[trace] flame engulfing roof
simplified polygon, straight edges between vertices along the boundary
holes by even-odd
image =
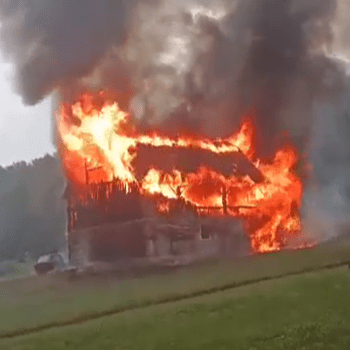
[[[287,237],[299,234],[301,230],[299,208],[301,204],[302,184],[294,169],[298,161],[296,149],[289,143],[277,150],[272,162],[255,159],[254,138],[254,127],[252,118],[243,119],[240,131],[225,140],[210,140],[187,136],[174,139],[158,134],[140,134],[127,113],[120,110],[117,104],[107,101],[102,105],[95,105],[92,96],[83,96],[80,101],[72,105],[64,105],[58,117],[58,128],[62,142],[61,151],[67,173],[76,183],[85,186],[87,178],[90,183],[98,183],[102,181],[104,185],[97,186],[93,192],[89,186],[88,196],[98,205],[104,204],[116,183],[126,193],[159,199],[158,211],[162,213],[170,211],[172,200],[185,202],[196,208],[222,208],[226,210],[210,212],[214,215],[225,215],[244,218],[254,251],[271,251],[281,249]],[[136,205],[129,211],[137,211]],[[90,167],[96,171],[86,171]]]

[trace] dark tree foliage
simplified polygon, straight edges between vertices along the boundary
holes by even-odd
[[[22,259],[28,251],[34,259],[39,256],[64,247],[65,228],[65,203],[62,198],[65,182],[59,160],[53,156],[47,154],[44,158],[37,159],[30,163],[20,162],[5,168],[0,166],[0,261],[10,259]]]

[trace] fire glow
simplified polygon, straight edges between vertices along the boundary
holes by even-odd
[[[120,109],[117,102],[113,103],[105,101],[102,106],[96,106],[93,96],[86,94],[76,103],[72,105],[63,104],[58,116],[58,127],[63,146],[64,165],[71,179],[84,184],[85,179],[81,165],[85,162],[92,168],[99,169],[98,174],[92,181],[111,181],[115,179],[122,181],[127,189],[129,183],[137,183],[141,195],[148,196],[161,195],[166,199],[176,199],[180,197],[197,208],[222,206],[223,190],[227,193],[227,215],[235,216],[244,219],[246,229],[251,241],[252,249],[257,252],[266,252],[280,250],[289,238],[301,233],[300,210],[303,186],[294,169],[298,161],[296,150],[291,144],[278,149],[272,162],[265,162],[255,158],[254,139],[254,126],[251,118],[243,118],[240,130],[229,138],[222,140],[209,140],[192,137],[179,137],[174,139],[154,134],[140,134],[128,114]],[[140,146],[145,146],[205,150],[215,154],[223,155],[242,152],[247,159],[253,163],[263,176],[263,181],[256,183],[248,175],[241,177],[236,176],[232,164],[232,173],[229,177],[212,169],[208,164],[202,164],[196,173],[184,173],[175,168],[170,172],[154,167],[150,168],[144,177],[140,178],[132,165]],[[169,205],[163,201],[157,208],[161,212],[169,210]]]

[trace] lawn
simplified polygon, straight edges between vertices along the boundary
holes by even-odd
[[[242,258],[235,261],[212,262],[204,265],[188,267],[163,275],[154,274],[137,279],[119,280],[113,276],[105,276],[89,277],[72,281],[62,276],[46,276],[42,278],[34,277],[2,282],[0,286],[0,337],[24,333],[28,331],[38,330],[64,324],[74,323],[125,310],[198,295],[231,288],[235,286],[266,278],[291,274],[349,260],[350,256],[350,248],[348,244],[341,244],[331,247],[327,246],[309,250],[287,251],[276,254],[272,254]]]
[[[287,251],[276,254],[272,254],[242,258],[235,261],[212,262],[205,265],[194,266],[161,275],[152,275],[137,279],[119,280],[113,276],[101,276],[78,279],[73,281],[61,276],[47,276],[42,278],[34,277],[2,282],[0,286],[0,337],[17,334],[64,324],[74,323],[125,310],[157,303],[191,297],[220,290],[224,290],[239,285],[266,278],[296,273],[308,269],[312,269],[349,260],[350,245],[341,244],[337,246],[297,251]]]
[[[8,279],[21,277],[28,276],[32,274],[33,274],[35,262],[31,260],[25,263],[20,263],[16,261],[5,261],[0,263],[0,278],[3,279]]]
[[[140,349],[144,350],[153,349],[196,349],[209,350],[241,349],[245,350],[262,349],[288,349],[292,350],[313,349],[350,349],[350,276],[347,268],[343,267],[262,282],[176,302],[136,309],[74,325],[56,328],[24,336],[0,340],[0,349],[19,350],[63,349],[68,350]]]

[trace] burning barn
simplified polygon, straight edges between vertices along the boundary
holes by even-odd
[[[159,134],[141,134],[134,126],[129,115],[121,111],[116,103],[97,104],[93,95],[84,95],[76,104],[62,106],[59,128],[63,146],[61,150],[69,180],[67,192],[69,227],[69,244],[72,260],[111,261],[127,257],[166,256],[182,254],[202,255],[209,254],[230,254],[271,251],[280,249],[288,240],[288,236],[297,234],[300,230],[299,209],[302,191],[301,183],[293,169],[297,159],[295,150],[289,145],[278,151],[274,159],[267,165],[254,160],[253,136],[255,131],[251,118],[244,118],[240,131],[225,140],[211,140],[187,135],[173,138]],[[252,243],[247,246],[247,239]]]
[[[67,189],[69,228],[69,248],[72,261],[80,259],[82,254],[85,261],[113,261],[126,257],[165,256],[182,254],[205,255],[205,245],[200,245],[201,239],[218,239],[216,250],[212,248],[212,253],[225,254],[227,249],[224,242],[234,238],[237,242],[245,240],[238,220],[230,218],[230,214],[238,217],[241,209],[250,210],[248,205],[230,206],[227,199],[228,195],[224,178],[218,179],[208,178],[204,170],[202,182],[207,181],[206,186],[213,186],[212,192],[217,198],[211,203],[201,203],[191,202],[182,192],[187,190],[186,175],[198,172],[204,164],[211,165],[212,169],[220,171],[228,177],[234,172],[239,176],[248,176],[258,183],[263,181],[263,175],[241,152],[234,152],[214,155],[209,151],[201,149],[190,149],[179,147],[138,145],[137,154],[132,163],[137,174],[138,181],[129,183],[115,178],[109,181],[102,178],[94,183],[94,172],[101,171],[101,167],[89,168],[85,162],[85,183],[76,188],[76,184],[72,183]],[[176,165],[179,170],[177,181],[168,177]],[[165,190],[152,190],[150,186],[163,186]],[[202,191],[202,197],[206,196],[205,189],[198,188],[198,194]],[[250,247],[246,245],[244,253],[248,253]],[[236,250],[240,248],[232,243],[232,248]],[[150,178],[143,182],[147,174]],[[145,187],[140,189],[140,184]],[[192,192],[196,188],[192,186]]]

